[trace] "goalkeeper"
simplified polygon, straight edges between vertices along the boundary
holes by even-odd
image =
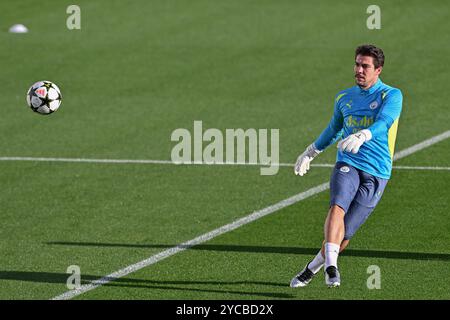
[[[337,94],[334,106],[334,113],[328,126],[314,142],[299,157],[295,165],[295,174],[302,176],[309,170],[310,162],[327,147],[342,138],[338,144],[337,160],[331,176],[330,185],[330,208],[324,226],[324,240],[320,251],[291,281],[290,287],[305,287],[323,266],[325,274],[325,282],[328,287],[339,287],[341,282],[337,261],[339,253],[344,250],[355,233],[371,214],[381,197],[391,174],[393,155],[399,117],[402,109],[402,95],[400,90],[384,84],[379,78],[384,64],[384,55],[382,50],[372,45],[363,45],[356,48],[354,72],[356,85]]]

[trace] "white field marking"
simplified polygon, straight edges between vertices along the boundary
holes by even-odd
[[[89,291],[109,282],[127,275],[141,269],[156,263],[162,260],[196,245],[203,243],[220,235],[236,229],[240,227],[295,203],[310,197],[329,188],[329,181],[303,192],[281,201],[275,204],[254,212],[242,218],[186,242],[161,252],[135,264],[129,266],[104,277],[98,280],[93,281],[89,284],[81,286],[79,289],[74,289],[52,299],[54,300],[63,300],[72,298],[85,292]]]
[[[128,163],[151,164],[172,164],[172,161],[160,160],[136,160],[114,159],[76,159],[54,158],[40,158],[6,157],[0,157],[0,161],[31,161],[64,162],[76,162],[99,163],[118,163],[123,164]],[[450,167],[430,166],[393,166],[393,169],[410,170],[420,170],[449,171]],[[231,165],[254,166],[262,166],[262,164],[254,163],[217,163],[211,164],[201,163],[195,162],[197,163],[185,163],[181,165]],[[334,164],[311,164],[310,167],[332,168],[336,165]],[[279,166],[282,167],[293,167],[295,164],[285,163],[280,163]]]
[[[125,276],[156,263],[162,260],[185,250],[196,245],[206,242],[220,235],[231,231],[265,216],[326,190],[329,189],[329,181],[279,202],[275,204],[254,212],[242,218],[204,234],[198,237],[166,250],[141,261],[110,274],[100,279],[92,281],[91,283],[84,285],[77,289],[66,292],[51,299],[53,300],[66,300],[82,294],[98,287]],[[434,137],[423,142],[404,150],[413,150],[418,151],[442,140]],[[413,153],[409,151],[407,152],[400,151],[397,159],[405,157]],[[446,132],[448,138],[450,131]],[[429,141],[435,141],[432,143]],[[417,147],[419,144],[421,147]]]
[[[181,164],[175,164],[169,160],[132,159],[104,159],[82,158],[66,158],[44,157],[0,157],[0,161],[31,161],[54,162],[69,162],[100,163],[123,164],[162,164],[185,165],[244,165],[265,166],[270,164],[257,163],[227,162],[210,164],[202,162],[189,162]],[[394,155],[394,161],[400,159],[446,139],[450,137],[450,130],[449,130],[439,135],[433,137],[399,152]],[[311,164],[311,166],[318,167],[334,167],[334,164]],[[444,167],[428,167],[432,170],[440,170],[438,168],[445,170],[448,169]],[[278,166],[292,166],[295,164],[285,163],[279,163]],[[419,167],[422,169],[427,167]],[[277,165],[276,163],[271,165]],[[413,168],[412,166],[407,168]]]
[[[128,159],[100,159],[78,158],[64,158],[42,157],[0,157],[0,161],[35,161],[40,162],[38,161],[45,162],[70,162],[93,163],[99,163],[122,164],[174,164],[169,160],[144,160],[134,159],[136,160]]]
[[[437,167],[419,166],[393,166],[393,169],[412,170],[429,170],[446,171],[450,171],[450,167]]]
[[[173,163],[172,161],[168,160],[128,159],[106,159],[72,158],[59,158],[37,157],[0,157],[0,161],[25,161],[48,162],[67,162],[90,163],[122,164],[169,164],[178,165]],[[446,167],[414,166],[393,166],[393,169],[418,170],[441,170],[446,171],[450,170],[450,167]],[[190,163],[184,163],[179,165],[228,165],[249,166],[264,166],[268,164],[254,163],[219,163],[209,164],[202,162],[192,162]],[[311,167],[333,168],[335,164],[311,164]],[[279,163],[279,167],[294,167],[295,164],[291,163]]]
[[[433,137],[422,142],[414,145],[399,152],[394,154],[394,161],[405,157],[419,151],[437,143],[446,139],[450,137],[450,130],[444,132],[443,133]]]
[[[44,157],[0,157],[0,161],[19,161],[52,162],[59,162],[92,163],[121,164],[158,164],[185,165],[227,165],[250,166],[265,166],[270,164],[255,163],[251,162],[222,162],[208,163],[195,161],[178,164],[173,163],[171,160],[162,160],[140,159],[106,159],[84,158],[66,158]],[[283,167],[287,167],[294,166],[294,164],[286,163],[281,163],[277,164],[275,163],[271,165],[278,165]],[[312,166],[325,167],[332,167],[335,165],[329,164],[316,164]]]

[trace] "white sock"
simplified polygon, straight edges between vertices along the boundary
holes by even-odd
[[[322,255],[321,251],[319,251],[319,252],[315,257],[308,265],[308,269],[312,271],[313,273],[317,273],[322,267],[324,265],[325,259]]]
[[[339,253],[340,245],[328,242],[326,243],[325,244],[325,270],[330,266],[335,266],[337,269],[337,261]]]

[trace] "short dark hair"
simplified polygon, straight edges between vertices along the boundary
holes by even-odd
[[[375,69],[379,68],[381,65],[381,68],[384,64],[385,57],[382,49],[370,44],[366,44],[364,45],[358,46],[355,51],[355,60],[358,55],[366,56],[370,56],[374,58],[373,59]]]

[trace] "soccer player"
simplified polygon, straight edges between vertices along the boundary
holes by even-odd
[[[302,176],[309,170],[310,162],[326,148],[341,138],[337,146],[337,160],[331,175],[330,186],[330,206],[324,226],[324,240],[320,252],[291,280],[290,287],[303,287],[309,284],[313,277],[324,266],[326,286],[331,287],[338,287],[341,283],[337,261],[339,253],[344,250],[355,233],[370,215],[379,201],[390,177],[398,122],[402,107],[402,94],[400,90],[384,84],[379,77],[384,64],[384,54],[381,48],[371,45],[363,45],[356,48],[355,57],[354,74],[356,85],[340,92],[335,96],[334,112],[329,124],[317,139],[299,156],[295,165],[295,174]]]

